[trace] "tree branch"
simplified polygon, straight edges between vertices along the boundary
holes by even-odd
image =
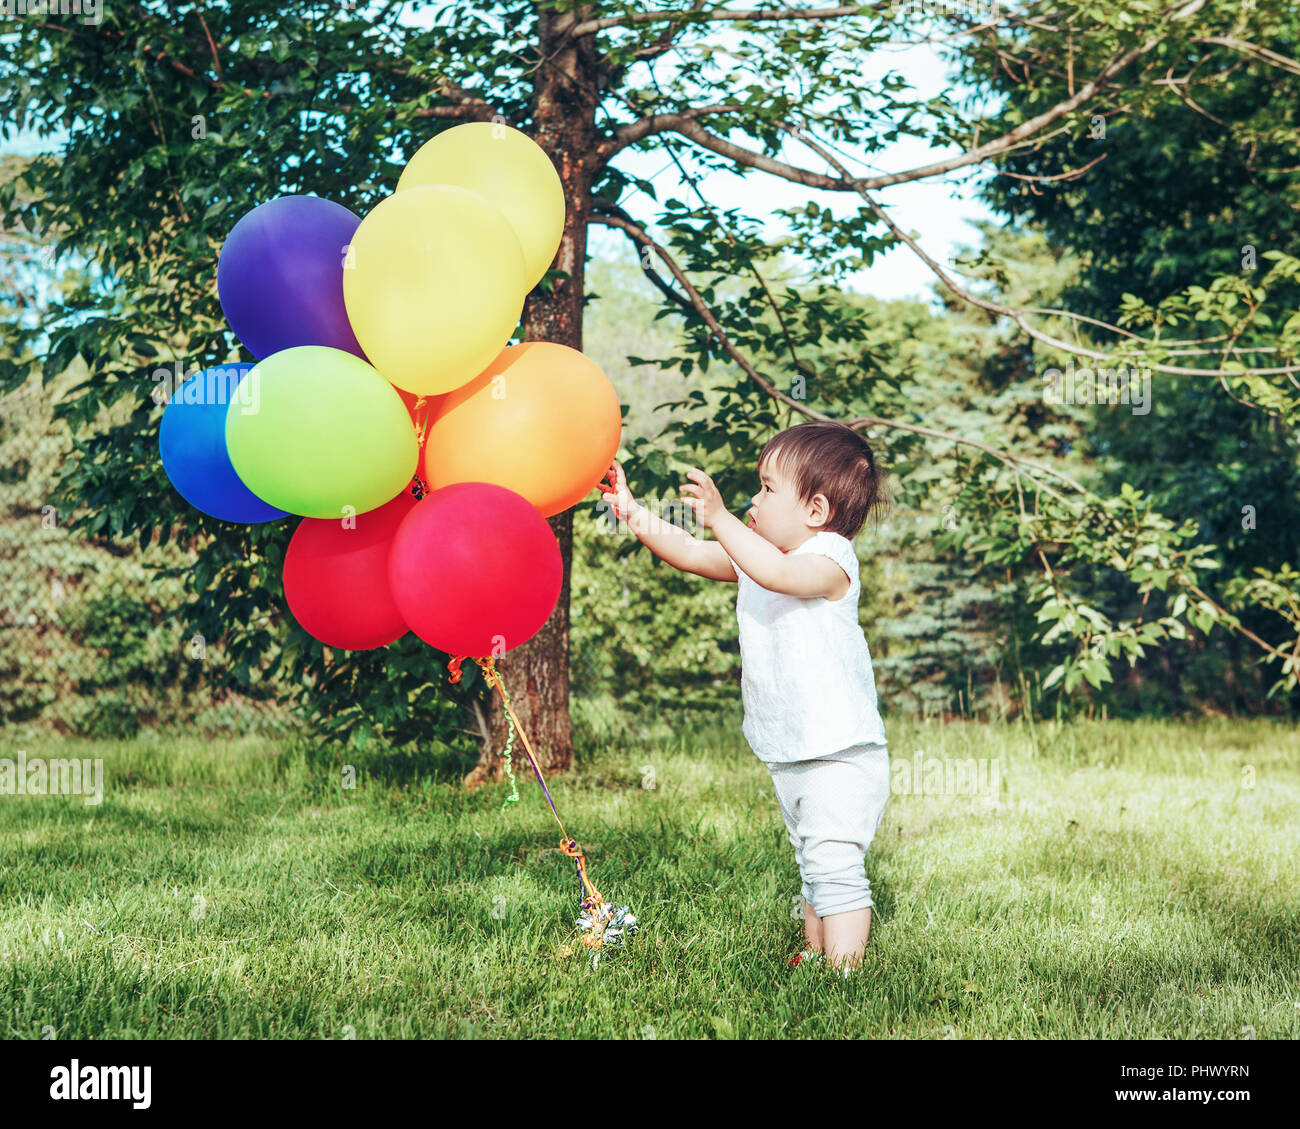
[[[231,88],[241,91],[250,98],[262,97],[267,99],[273,96],[267,91],[255,91],[240,85],[233,85],[198,73],[192,68],[161,51],[153,52],[149,46],[140,45],[141,53],[153,57],[154,61],[165,64],[173,70],[191,79],[205,84],[215,91],[223,91]],[[115,43],[127,44],[131,42],[125,34],[113,28],[95,24],[95,31],[87,37],[79,29],[80,25],[57,24],[44,22],[37,26],[47,30],[64,32],[78,38],[93,40],[97,36],[102,36]]]
[[[885,0],[874,4],[821,9],[802,9],[796,8],[740,11],[717,9],[707,12],[658,11],[628,13],[624,15],[598,18],[573,25],[568,35],[574,38],[590,35],[608,28],[629,26],[664,20],[683,20],[683,16],[691,23],[722,21],[735,21],[752,22],[782,20],[818,20],[878,13],[893,7],[897,0]]]
[[[1000,170],[998,174],[1022,180],[1037,183],[1045,183],[1057,181],[1066,181],[1076,179],[1110,154],[1103,154],[1087,164],[1075,169],[1052,175],[1036,175],[1012,173],[1006,170]]]
[[[653,43],[637,48],[628,61],[611,72],[609,86],[613,86],[616,78],[633,62],[653,60],[673,48],[677,36],[687,21],[675,21],[666,28]],[[698,11],[706,0],[692,0],[692,11]]]
[[[1106,354],[1055,338],[1031,325],[1020,310],[983,299],[958,284],[904,232],[892,221],[884,210],[865,192],[859,193],[883,223],[925,263],[941,282],[960,298],[990,313],[1010,318],[1026,333],[1033,338],[1072,355],[1103,361],[1110,360]],[[1151,361],[1149,368],[1172,375],[1209,376],[1241,375],[1233,370],[1186,368]],[[779,122],[778,127],[795,136],[845,176],[848,172],[826,149],[810,139],[803,131]],[[1256,375],[1278,375],[1300,372],[1300,366],[1287,366],[1282,368],[1249,370]],[[1142,339],[1148,346],[1156,343]]]
[[[612,137],[605,140],[596,149],[597,160],[603,163],[611,158],[614,154],[652,134],[672,130],[682,122],[710,114],[739,112],[747,108],[741,103],[723,103],[714,105],[695,107],[683,111],[666,114],[651,114],[618,129]]]
[[[414,111],[413,117],[473,121],[491,121],[501,114],[482,98],[448,81],[435,88],[433,94],[452,100],[452,105],[420,108]],[[275,96],[269,91],[253,89],[204,75],[163,51],[141,42],[139,46],[142,54],[192,80],[204,84],[216,92],[235,90],[250,98],[270,99]],[[127,46],[136,42],[117,29],[94,24],[91,34],[83,34],[79,29],[81,25],[57,24],[44,22],[37,26],[47,30],[60,31],[92,42],[97,36],[104,36],[110,43]],[[350,113],[358,108],[350,104],[341,104],[330,108],[336,112]],[[394,66],[385,66],[386,70],[401,77],[412,78],[406,71]],[[208,43],[212,49],[214,62],[221,73],[215,50],[209,35]],[[398,111],[390,107],[386,116],[391,119]]]
[[[623,231],[638,249],[638,260],[644,273],[650,282],[674,303],[688,311],[696,309],[690,299],[674,290],[653,268],[644,252],[645,247],[654,248],[654,244],[644,237],[644,230],[619,206],[603,197],[592,196],[593,210],[591,222],[600,223]]]
[[[666,265],[689,297],[690,305],[708,327],[712,335],[755,385],[772,397],[809,419],[830,420],[835,418],[811,408],[805,401],[795,399],[782,392],[767,378],[760,374],[750,361],[735,347],[713,313],[670,254],[634,222],[614,215],[592,215],[591,221],[624,230],[642,247],[650,247]],[[856,428],[878,426],[927,436],[977,449],[993,457],[1018,474],[1021,467],[1027,467],[1057,479],[1082,495],[1088,494],[1083,487],[1068,476],[1052,468],[1023,457],[999,450],[975,440],[915,424],[875,417],[862,417],[848,422],[849,426]],[[1037,482],[1036,486],[1063,500],[1063,496],[1044,483]]]
[[[1023,144],[1032,144],[1034,133],[1085,104],[1133,62],[1156,48],[1164,39],[1164,33],[1151,37],[1144,43],[1110,59],[1093,78],[1074,95],[995,139],[961,154],[902,172],[855,179],[841,169],[842,178],[835,178],[793,166],[741,147],[704,129],[684,114],[657,116],[659,123],[656,127],[634,123],[645,131],[640,136],[668,129],[742,165],[768,172],[810,187],[834,191],[869,191],[945,173],[967,165],[979,163]],[[1172,18],[1183,19],[1204,7],[1205,0],[1190,0]]]
[[[1300,62],[1257,45],[1227,36],[1194,37],[1191,42],[1203,44],[1223,46],[1242,54],[1255,61],[1264,63],[1292,74],[1300,75]]]

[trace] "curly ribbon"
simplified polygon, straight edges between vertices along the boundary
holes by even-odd
[[[426,408],[427,397],[420,396],[413,408],[413,420],[418,419],[416,426],[416,432],[419,448],[423,450],[428,430],[430,408]],[[416,474],[412,479],[410,486],[410,493],[418,501],[422,500],[429,492],[427,484]],[[423,418],[419,418],[422,411],[424,412]]]
[[[413,411],[418,417],[422,410],[424,414],[416,428],[418,443],[421,448],[424,446],[428,430],[430,409],[426,408],[427,397],[421,395],[414,406]]]
[[[473,658],[483,672],[485,683],[500,692],[510,725],[505,755],[513,790],[516,786],[510,756],[514,733],[518,730],[527,755],[561,831],[560,851],[575,862],[579,881],[579,896],[582,913],[578,921],[587,931],[583,943],[593,950],[593,969],[598,959],[601,946],[605,944],[621,944],[637,927],[635,918],[625,905],[616,909],[603,898],[590,879],[585,856],[578,844],[567,832],[535,759],[527,735],[514,713],[502,678],[495,666],[495,655],[485,659]],[[458,683],[462,677],[461,665],[466,656],[454,656],[448,664],[450,683]],[[519,797],[516,788],[500,810]]]
[[[516,780],[512,765],[512,750],[516,728],[514,717],[509,705],[509,698],[503,682],[493,668],[493,672],[504,699],[510,720],[505,748],[503,753],[512,791],[503,803],[500,810],[504,812],[510,803],[517,801],[519,797]],[[488,675],[488,670],[485,666],[484,671],[485,682],[490,686],[494,684]],[[494,664],[494,658],[489,657],[487,664]]]

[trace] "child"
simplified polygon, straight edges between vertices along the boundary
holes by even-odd
[[[742,668],[743,732],[754,752],[769,769],[801,874],[807,948],[789,963],[823,954],[834,966],[856,967],[869,937],[872,899],[863,861],[889,797],[889,760],[867,644],[858,620],[859,566],[852,542],[881,497],[880,480],[868,442],[846,425],[830,420],[797,425],[772,437],[759,456],[759,486],[744,524],[727,510],[710,476],[691,468],[682,489],[699,523],[713,532],[716,541],[701,540],[656,517],[632,499],[617,461],[600,485],[615,513],[649,549],[681,571],[738,584],[737,611]]]

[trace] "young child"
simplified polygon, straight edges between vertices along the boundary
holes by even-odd
[[[745,523],[729,512],[709,475],[692,468],[682,489],[699,523],[717,539],[704,541],[655,516],[630,496],[621,466],[616,461],[600,486],[615,513],[648,548],[679,570],[738,584],[737,611],[742,669],[743,733],[755,754],[769,769],[801,874],[807,948],[789,963],[822,955],[836,967],[857,967],[869,936],[873,901],[863,862],[889,797],[889,760],[867,643],[858,621],[859,565],[852,542],[881,498],[880,479],[868,442],[848,426],[828,420],[796,425],[774,436],[762,449],[758,467],[759,485]]]

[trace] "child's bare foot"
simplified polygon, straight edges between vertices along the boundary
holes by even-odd
[[[826,958],[835,967],[855,967],[859,964],[869,937],[871,914],[871,906],[857,910],[828,915],[823,921]]]

